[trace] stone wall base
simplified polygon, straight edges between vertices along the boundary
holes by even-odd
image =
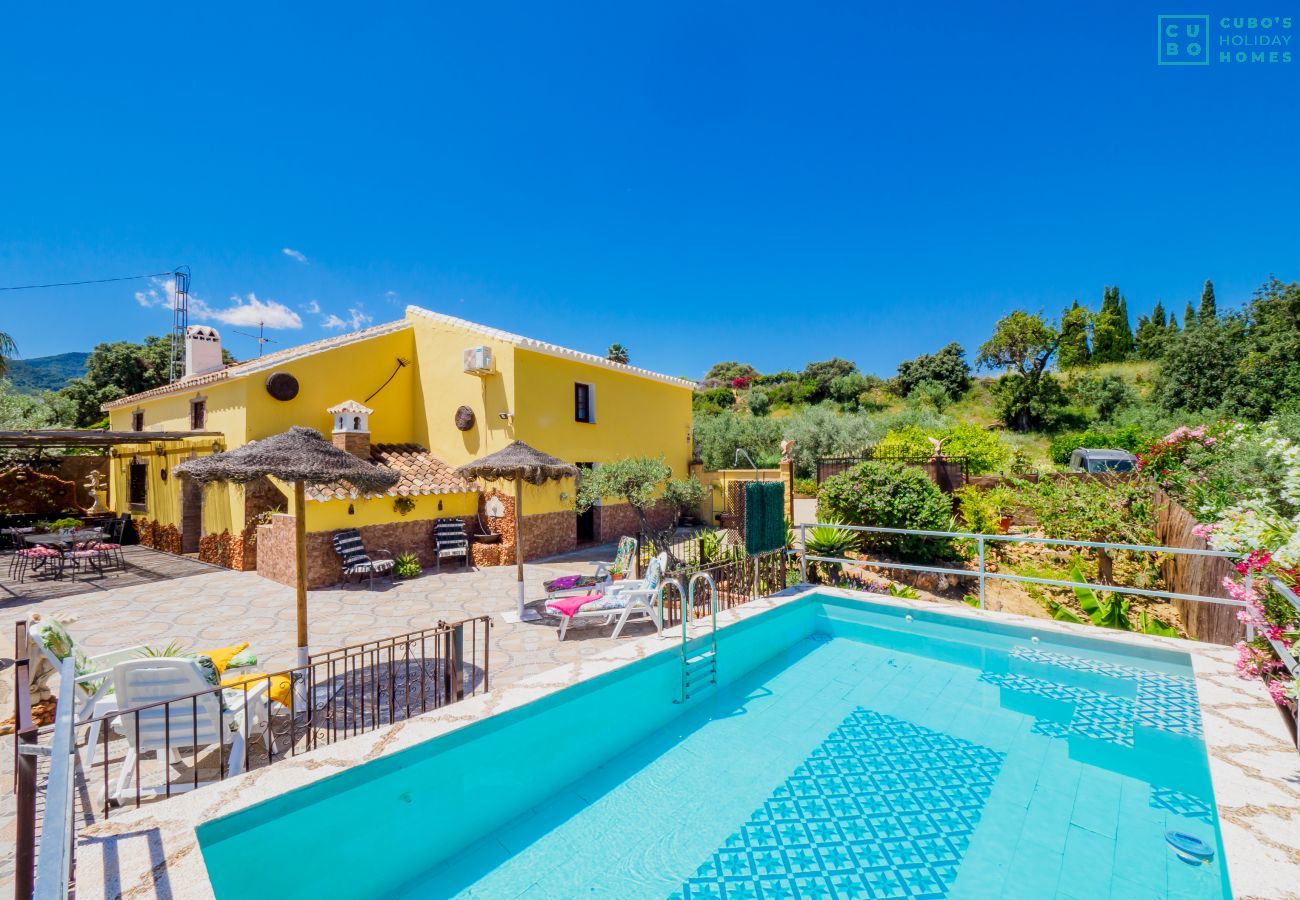
[[[134,524],[136,528],[140,545],[178,555],[182,555],[182,546],[180,530],[174,525],[163,525],[155,520],[145,519],[134,519]]]
[[[294,516],[286,514],[272,514],[270,524],[256,526],[254,540],[257,551],[249,558],[259,575],[288,586],[295,585],[294,542]],[[394,555],[414,553],[425,568],[434,566],[433,520],[426,519],[365,526],[358,529],[367,552],[386,550]],[[526,561],[572,551],[576,548],[576,517],[573,511],[559,511],[523,516],[523,546]],[[508,566],[515,564],[514,498],[492,490],[481,496],[481,501],[497,496],[505,507],[501,517],[482,517],[490,532],[502,535],[500,543],[471,543],[471,554],[475,567]],[[311,532],[306,535],[308,589],[317,589],[337,584],[344,580],[341,565],[332,545],[332,532]],[[624,503],[600,507],[599,537],[604,542],[637,533],[638,522],[634,511]],[[657,506],[650,517],[656,525],[667,523],[672,511]],[[214,535],[208,552],[215,557],[222,553],[220,537]],[[472,535],[478,531],[478,522],[472,517],[465,517],[467,532]],[[233,558],[237,538],[231,535],[226,541],[227,553]],[[456,559],[446,563],[448,572],[463,567]]]

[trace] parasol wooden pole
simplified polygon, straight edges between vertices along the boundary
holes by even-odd
[[[517,576],[517,611],[521,621],[526,617],[525,599],[521,524],[522,512],[522,479],[516,475],[515,482],[515,500],[514,509],[515,549]]]
[[[307,665],[309,656],[308,647],[308,629],[306,583],[306,559],[305,486],[302,480],[294,482],[295,524],[295,566],[298,660],[298,666]]]

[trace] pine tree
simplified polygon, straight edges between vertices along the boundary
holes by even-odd
[[[1168,319],[1168,323],[1167,328],[1170,333],[1176,333],[1180,330],[1174,314],[1170,312]]]
[[[1214,323],[1217,319],[1217,308],[1215,292],[1212,281],[1207,279],[1204,285],[1200,301],[1200,305],[1197,315],[1197,323]]]
[[[1188,301],[1185,309],[1184,320],[1184,329],[1189,329],[1195,326],[1196,322],[1196,311],[1192,302]]]
[[[1157,301],[1153,309],[1150,321],[1152,325],[1160,329],[1166,328],[1166,314],[1161,301]]]
[[[1088,339],[1089,312],[1080,306],[1077,300],[1062,314],[1060,333],[1061,337],[1058,352],[1058,363],[1062,369],[1087,365],[1091,356]]]

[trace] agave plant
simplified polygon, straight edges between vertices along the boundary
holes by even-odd
[[[188,649],[178,641],[174,641],[164,646],[156,647],[146,645],[140,648],[139,652],[139,656],[145,658],[165,658],[180,657],[188,655]]]
[[[837,521],[828,522],[808,530],[806,534],[805,553],[809,556],[846,558],[849,552],[857,549],[859,542],[858,533],[838,526],[844,524]],[[842,564],[818,562],[815,566],[817,571],[823,575],[826,582],[832,584],[837,583]]]
[[[1071,581],[1081,583],[1073,588],[1076,599],[1092,624],[1103,627],[1126,631],[1137,631],[1144,634],[1171,637],[1179,637],[1176,629],[1141,609],[1138,614],[1138,622],[1136,627],[1129,617],[1133,601],[1125,596],[1116,592],[1101,592],[1082,586],[1086,582],[1080,561],[1076,558],[1071,570]],[[1079,624],[1085,622],[1070,610],[1059,604],[1054,603],[1050,606],[1054,619]]]

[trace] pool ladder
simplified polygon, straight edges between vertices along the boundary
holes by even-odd
[[[682,597],[681,692],[675,703],[684,703],[705,686],[717,684],[717,664],[716,660],[717,642],[717,597],[715,582],[708,573],[699,572],[690,579],[687,591],[683,595],[680,583],[675,580],[671,582]],[[689,628],[693,622],[697,585],[702,581],[707,585],[710,601],[710,629],[707,636],[689,637]],[[660,587],[661,599],[663,587],[667,587],[667,582]]]

